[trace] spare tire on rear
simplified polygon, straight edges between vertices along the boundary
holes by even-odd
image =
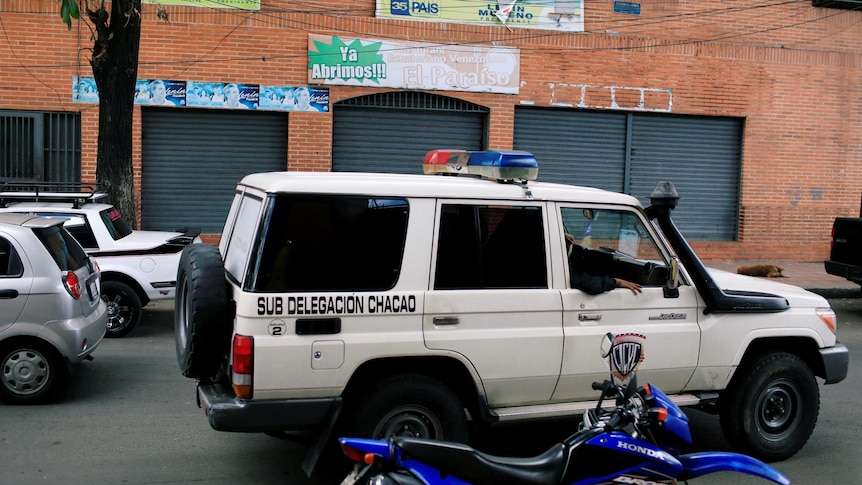
[[[228,290],[223,263],[218,248],[210,244],[195,243],[183,249],[178,268],[174,315],[175,341],[179,366],[184,376],[197,379],[211,379],[217,374],[221,366],[227,361],[231,338],[233,317],[229,310]]]

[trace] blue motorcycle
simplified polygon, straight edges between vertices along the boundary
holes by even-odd
[[[627,386],[611,381],[593,384],[593,388],[602,393],[596,407],[587,411],[577,432],[536,457],[522,458],[490,456],[464,444],[398,436],[385,440],[341,438],[339,442],[345,455],[356,463],[353,472],[344,479],[342,485],[362,484],[385,485],[434,485],[441,484],[464,485],[505,485],[674,484],[715,472],[732,471],[754,475],[779,484],[791,484],[787,478],[769,465],[746,455],[729,452],[683,453],[692,443],[687,415],[655,385],[637,386],[637,377],[632,368]],[[615,399],[615,406],[604,408],[605,399]],[[602,356],[613,354],[609,348]]]

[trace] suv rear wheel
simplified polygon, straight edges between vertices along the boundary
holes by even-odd
[[[20,404],[46,401],[54,395],[65,371],[65,367],[62,361],[48,345],[36,342],[18,341],[3,345],[0,349],[0,396],[6,401]]]
[[[230,345],[232,316],[229,312],[228,295],[224,269],[218,248],[208,244],[192,244],[183,250],[178,268],[176,297],[174,315],[175,339],[176,349],[179,366],[184,376],[199,379],[209,379],[214,377],[226,360]]]
[[[457,396],[447,387],[435,379],[421,375],[402,375],[388,378],[380,383],[374,391],[363,397],[352,416],[351,426],[355,436],[366,437],[374,439],[387,439],[394,436],[406,436],[466,443],[469,438],[467,422],[463,406]]]
[[[721,406],[720,422],[725,437],[731,445],[765,461],[774,461],[787,459],[797,452],[808,440],[815,426],[819,412],[819,390],[813,371],[798,357],[790,353],[776,352],[762,356],[746,369],[741,368],[736,372],[745,372],[744,379],[734,384],[732,389],[727,391],[728,401]]]
[[[143,306],[140,298],[134,289],[122,282],[109,280],[102,283],[101,295],[106,304],[108,319],[106,337],[121,337],[132,331],[141,319]]]

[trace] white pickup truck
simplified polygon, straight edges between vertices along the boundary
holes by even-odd
[[[143,307],[151,301],[174,298],[178,263],[182,249],[194,242],[201,242],[197,232],[170,232],[133,230],[114,206],[99,202],[108,195],[95,185],[63,183],[1,183],[0,188],[0,212],[25,213],[48,217],[66,218],[64,227],[99,264],[102,277],[102,298],[106,301],[108,313],[107,337],[121,337],[131,332],[140,321]]]

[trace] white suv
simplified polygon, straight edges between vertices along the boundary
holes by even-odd
[[[56,396],[67,380],[64,376],[68,365],[87,359],[105,335],[107,312],[99,294],[99,275],[97,265],[62,226],[62,219],[13,214],[0,214],[0,399],[15,403],[28,403],[44,401]]]
[[[659,183],[646,210],[634,197],[596,189],[535,182],[538,164],[528,153],[435,151],[425,157],[425,171],[459,176],[291,172],[248,175],[238,184],[219,247],[194,244],[184,250],[179,269],[175,321],[178,360],[183,374],[198,380],[196,395],[214,430],[248,432],[317,431],[319,450],[338,434],[376,438],[403,435],[467,441],[469,425],[577,414],[596,405],[592,382],[604,380],[608,367],[595,349],[606,334],[637,336],[621,348],[630,368],[643,359],[638,378],[661,387],[677,402],[719,413],[724,433],[731,444],[763,459],[783,459],[800,450],[814,429],[820,405],[817,375],[829,384],[846,378],[849,351],[836,340],[836,316],[823,297],[794,286],[704,268],[669,218],[678,197],[671,183]],[[611,284],[604,292],[578,289],[584,274],[640,284],[642,293]]]
[[[174,298],[175,280],[180,253],[189,243],[201,241],[196,232],[191,233],[132,230],[116,208],[98,201],[106,197],[106,193],[89,184],[23,184],[7,183],[0,185],[0,212],[24,213],[66,219],[64,226],[99,264],[102,274],[102,296],[108,307],[107,337],[121,337],[131,332],[140,321],[143,307],[151,301]]]

